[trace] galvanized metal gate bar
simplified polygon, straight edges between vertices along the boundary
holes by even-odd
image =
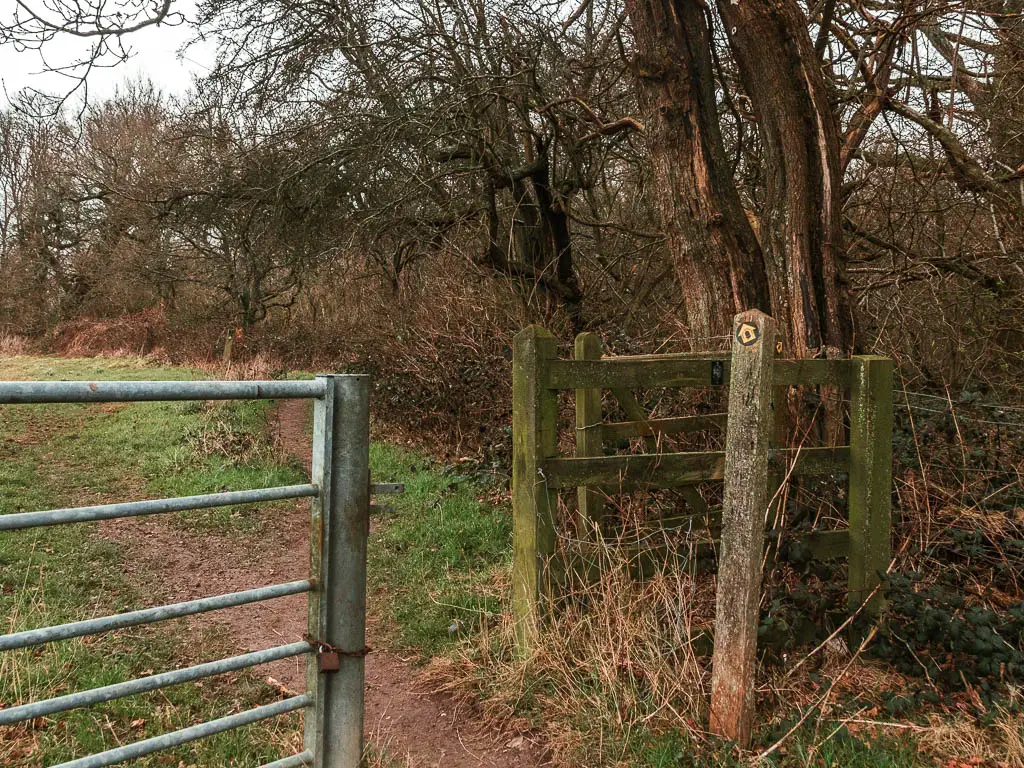
[[[321,397],[327,389],[322,376],[315,380],[289,381],[104,381],[88,382],[82,381],[46,382],[0,382],[0,404],[84,403],[204,400],[300,399]]]
[[[78,522],[88,522],[152,514],[166,513],[317,496],[318,486],[311,484],[284,486],[155,500],[150,500],[12,514],[0,516],[0,530],[14,530]]]
[[[309,639],[303,641],[6,709],[0,711],[2,726],[299,655],[307,655],[307,693],[220,719],[64,763],[53,768],[101,768],[300,709],[305,709],[305,752],[266,764],[265,768],[357,768],[362,758],[366,550],[371,493],[402,492],[401,484],[371,484],[369,474],[369,380],[366,376],[318,376],[315,381],[255,382],[0,382],[0,404],[121,402],[179,400],[315,398],[313,482],[309,484],[34,512],[0,515],[0,531],[306,497],[312,498],[310,578],[98,618],[0,636],[0,652],[307,592],[309,597]],[[334,662],[320,663],[325,655]]]
[[[298,642],[177,670],[79,692],[47,700],[0,710],[0,725],[10,725],[27,720],[68,711],[179,684],[239,670],[315,651],[315,646],[307,642]]]
[[[311,581],[303,580],[200,599],[65,624],[8,634],[0,636],[0,651],[12,650],[170,619],[238,606],[311,591],[314,587]]]
[[[261,768],[300,768],[304,766],[312,765],[313,761],[313,757],[310,752],[305,751],[297,755],[281,759],[265,765]]]
[[[60,764],[52,768],[101,768],[202,739],[210,736],[304,708],[313,703],[312,696],[304,694],[195,726],[113,749]]]
[[[319,572],[324,588],[309,600],[308,635],[319,638],[336,671],[326,675],[314,664],[307,665],[306,689],[322,704],[305,718],[305,749],[314,756],[313,768],[347,768],[360,765],[363,757],[363,701],[365,652],[366,550],[369,527],[370,488],[369,453],[369,377],[335,377],[328,378],[326,395],[314,402],[312,480],[321,490],[313,505],[311,525],[311,572]]]

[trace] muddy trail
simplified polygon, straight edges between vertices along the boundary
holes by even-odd
[[[155,598],[168,603],[304,578],[308,573],[308,502],[289,505],[255,536],[187,532],[161,517],[114,520],[103,525],[103,534],[125,547],[130,571],[137,571],[140,581],[157,584]],[[431,690],[419,670],[388,649],[388,640],[375,623],[371,594],[368,621],[368,643],[373,650],[366,659],[366,734],[368,742],[382,751],[398,766],[464,768],[532,768],[546,764],[529,734],[489,731],[451,696]],[[240,653],[297,641],[306,633],[306,596],[298,595],[197,617],[195,625],[217,623]],[[282,450],[310,467],[311,439],[307,432],[308,403],[288,400],[279,404],[274,423],[275,437]],[[259,668],[271,684],[285,692],[304,690],[304,659],[281,660]]]

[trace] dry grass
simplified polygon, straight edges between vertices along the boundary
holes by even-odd
[[[266,380],[278,378],[287,370],[283,362],[277,357],[269,353],[259,352],[240,359],[225,361],[220,359],[212,361],[206,360],[198,360],[193,363],[194,367],[205,372],[213,378],[228,380]]]
[[[636,578],[629,536],[598,547],[600,568],[591,581],[575,581],[545,607],[546,618],[538,646],[526,659],[515,654],[513,625],[507,610],[497,624],[487,625],[452,658],[433,660],[430,668],[436,687],[456,691],[497,728],[509,726],[521,731],[532,726],[537,740],[546,745],[556,766],[663,765],[642,756],[647,744],[666,734],[682,734],[682,741],[717,766],[720,744],[706,732],[710,674],[709,643],[714,617],[714,578],[665,565],[644,581]],[[938,764],[950,768],[972,765],[1024,768],[1024,725],[1019,714],[1020,692],[1011,688],[1008,702],[983,717],[981,708],[960,709],[956,698],[932,710],[918,710],[912,720],[894,721],[885,710],[886,695],[904,695],[915,684],[882,661],[865,657],[871,640],[852,652],[842,631],[814,648],[804,647],[759,670],[758,725],[762,740],[751,753],[720,764],[769,764],[764,755],[788,767],[800,752],[807,765],[830,764],[809,756],[827,752],[840,729],[867,743],[902,744],[889,762],[855,762],[857,766]],[[559,541],[566,552],[575,551],[580,543],[564,537]],[[783,583],[794,574],[787,571],[766,577]],[[633,523],[642,523],[645,516],[632,508]],[[495,588],[510,591],[507,582]]]
[[[206,407],[204,411],[201,423],[185,433],[185,441],[193,456],[217,456],[229,460],[231,464],[238,466],[254,463],[273,461],[281,453],[277,434],[266,436],[253,431],[229,417],[225,417],[221,409]]]
[[[988,332],[969,338],[968,329],[986,324],[946,321],[924,299],[892,306],[890,298],[865,308],[882,312],[876,322],[865,321],[873,350],[896,358],[903,378],[898,386],[894,534],[894,572],[920,572],[923,586],[952,575],[971,603],[1000,607],[1019,599],[1024,588],[1019,562],[1005,552],[1007,540],[1024,537],[1024,511],[1016,499],[1023,475],[1024,436],[1019,351],[1003,349]],[[344,292],[324,283],[324,305],[337,312],[310,326],[297,321],[237,348],[241,361],[227,367],[219,361],[222,343],[180,343],[199,336],[166,334],[157,344],[190,349],[189,360],[221,378],[270,378],[287,363],[339,368],[352,362],[376,375],[376,409],[389,434],[448,457],[491,455],[504,467],[508,458],[508,348],[513,331],[536,318],[482,280],[467,281],[440,269],[424,277],[424,289],[395,301],[371,291]],[[703,722],[707,658],[679,656],[667,670],[662,648],[678,656],[680,636],[668,618],[682,611],[657,595],[659,587],[680,602],[682,576],[666,572],[637,585],[614,565],[606,568],[601,583],[576,588],[545,633],[545,646],[528,660],[514,658],[508,622],[489,627],[457,662],[437,661],[438,680],[483,694],[489,716],[507,720],[527,712],[543,722],[544,733],[567,762],[585,765],[594,748],[605,764],[614,764],[615,749],[640,729],[681,721]],[[1013,751],[1021,729],[1008,714],[983,728],[945,712],[928,723],[926,732],[900,724],[901,730],[921,736],[926,752],[966,758]],[[683,344],[687,332],[671,316],[623,330],[595,327],[618,353],[712,347],[714,339]],[[858,687],[899,690],[902,680],[882,665],[859,660],[808,721],[828,734],[828,717],[842,716],[838,703]],[[777,679],[765,675],[762,690],[764,719],[779,719],[806,708],[820,696],[805,675]],[[141,317],[116,328],[101,325],[67,337],[85,350],[108,344],[130,350],[143,345]],[[800,504],[821,527],[842,524],[846,506],[822,491],[820,500],[810,499],[812,488],[803,487]],[[685,584],[697,602],[686,607],[689,615],[708,620],[707,579]],[[839,651],[810,667],[829,680],[849,661]],[[981,532],[986,552],[967,558],[956,534]],[[659,416],[683,413],[687,404],[654,400]],[[571,335],[554,317],[542,319],[565,344]],[[959,395],[976,391],[982,404],[971,408]],[[957,747],[957,733],[975,733]],[[1009,403],[1005,412],[984,403]],[[251,355],[255,349],[276,350],[265,355]],[[933,398],[948,391],[949,403]],[[699,738],[700,726],[685,725]],[[685,665],[703,665],[697,673]]]
[[[1020,689],[1012,689],[1011,700],[1004,706],[996,707],[991,724],[986,727],[979,726],[975,720],[962,717],[954,718],[931,717],[927,726],[919,731],[919,742],[922,752],[944,762],[946,766],[996,765],[1008,768],[1024,768],[1024,717],[1008,710],[1012,702],[1020,703],[1024,697]]]
[[[616,766],[622,763],[635,735],[684,726],[696,741],[705,738],[700,724],[706,719],[710,659],[701,653],[699,638],[708,628],[714,600],[710,580],[666,568],[642,582],[633,578],[629,561],[610,546],[601,565],[600,578],[576,584],[547,609],[542,641],[531,655],[523,659],[514,650],[514,626],[507,611],[496,626],[486,627],[455,659],[435,660],[430,668],[437,685],[481,698],[484,717],[522,729],[524,712],[530,713],[540,741],[549,747],[554,765]]]
[[[25,337],[10,333],[6,331],[0,331],[0,357],[14,357],[27,354],[30,348],[30,344]]]
[[[414,768],[412,760],[408,755],[401,760],[394,755],[389,738],[381,736],[375,731],[368,736],[368,743],[364,751],[364,756],[360,766],[364,768]]]

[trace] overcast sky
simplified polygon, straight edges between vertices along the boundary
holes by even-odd
[[[135,53],[131,59],[112,68],[94,68],[88,79],[90,101],[111,96],[118,84],[128,79],[147,77],[158,87],[168,93],[183,93],[191,84],[193,75],[200,75],[212,64],[215,52],[212,43],[202,43],[191,46],[181,55],[180,49],[194,36],[194,30],[186,25],[172,27],[166,26],[145,28],[125,38],[126,45]],[[28,86],[48,92],[62,94],[74,86],[74,82],[66,77],[45,71],[46,65],[38,51],[18,52],[7,46],[0,46],[0,80],[6,93],[11,95]],[[43,54],[51,65],[66,64],[84,55],[88,48],[81,39],[65,36],[56,38],[46,44]],[[194,0],[176,0],[174,9],[188,15],[194,13]],[[0,92],[0,102],[7,98]]]

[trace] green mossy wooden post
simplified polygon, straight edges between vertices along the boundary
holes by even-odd
[[[890,359],[873,356],[855,356],[851,386],[849,504],[850,547],[848,580],[850,609],[855,611],[866,600],[865,613],[875,619],[885,607],[885,595],[881,588],[868,600],[868,596],[882,582],[891,562],[891,492],[892,482],[893,364]]]
[[[545,374],[549,362],[556,355],[556,340],[547,330],[532,324],[516,335],[513,345],[513,463],[512,471],[514,536],[513,589],[513,611],[519,648],[526,653],[537,639],[541,590],[545,579],[544,570],[554,552],[556,495],[548,486],[541,469],[541,462],[555,455],[557,447],[557,394],[546,387]]]
[[[725,463],[723,522],[718,570],[710,723],[711,731],[747,747],[753,723],[757,630],[761,592],[765,518],[768,501],[768,460],[775,425],[772,404],[773,373],[777,331],[775,320],[754,309],[740,314],[734,320]]]
[[[603,455],[602,430],[602,390],[595,388],[575,390],[576,425],[576,457],[594,457]],[[595,538],[603,520],[603,493],[599,490],[580,485],[578,489],[578,512],[576,527],[578,538],[585,540]],[[602,345],[599,337],[594,333],[584,332],[575,337],[574,358],[578,360],[600,360],[602,355]]]

